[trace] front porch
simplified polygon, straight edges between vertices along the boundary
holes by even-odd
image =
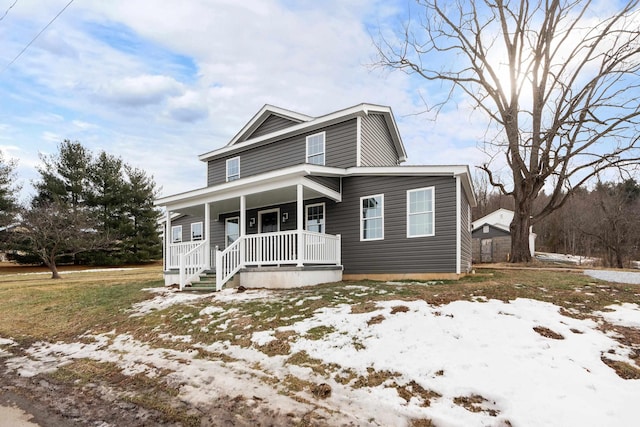
[[[165,285],[178,284],[181,290],[198,281],[203,272],[215,273],[215,289],[219,290],[235,276],[237,285],[283,287],[302,286],[341,280],[342,275],[340,235],[325,234],[325,212],[327,205],[342,201],[338,178],[326,185],[308,177],[308,170],[294,168],[276,176],[255,176],[166,198],[159,204],[166,207],[164,260],[165,266]]]
[[[198,280],[203,271],[215,272],[215,287],[218,291],[239,272],[239,284],[248,287],[288,288],[298,286],[305,286],[341,280],[341,242],[340,235],[332,235],[304,230],[274,232],[241,236],[222,251],[217,246],[207,251],[210,246],[208,241],[169,244],[165,277],[165,284],[179,284],[180,290]]]

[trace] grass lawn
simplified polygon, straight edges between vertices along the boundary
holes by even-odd
[[[438,425],[446,411],[440,407],[451,388],[442,382],[453,377],[453,368],[437,369],[432,365],[423,367],[430,375],[413,370],[367,358],[366,367],[337,356],[347,346],[352,361],[365,356],[374,339],[384,336],[401,316],[416,316],[430,310],[424,319],[450,323],[433,323],[437,329],[453,328],[462,315],[455,304],[468,300],[481,312],[493,304],[504,317],[524,318],[529,306],[512,304],[517,298],[561,316],[558,323],[538,322],[532,340],[548,339],[551,346],[573,343],[594,332],[617,343],[630,353],[622,358],[620,349],[600,356],[602,367],[635,384],[640,377],[640,329],[608,323],[596,314],[613,305],[640,304],[640,286],[602,282],[575,272],[527,270],[484,270],[455,282],[391,283],[366,281],[337,283],[292,290],[207,294],[169,293],[162,287],[161,268],[152,266],[127,270],[63,273],[64,279],[56,282],[45,275],[0,274],[0,339],[11,339],[15,345],[0,347],[0,361],[20,356],[41,362],[35,373],[70,389],[96,393],[96,384],[109,389],[112,397],[147,410],[153,422],[192,425],[218,421],[203,394],[224,395],[237,400],[223,409],[240,418],[267,425],[268,419],[255,417],[264,399],[284,410],[289,425],[322,425],[348,421],[366,425],[383,425],[404,419],[408,425]],[[501,400],[471,389],[467,392],[457,391],[446,402],[471,417],[472,422],[484,423],[493,419],[507,426],[523,417],[501,405]],[[376,401],[378,394],[384,400],[398,402],[400,415],[362,414],[368,405],[343,402],[348,398]],[[360,322],[354,332],[344,325],[345,318]],[[57,357],[56,368],[44,368],[46,358]],[[413,326],[398,323],[397,335]],[[62,343],[55,350],[37,343]],[[320,350],[325,343],[335,343],[331,350]],[[234,380],[217,384],[224,375]],[[470,317],[462,324],[469,325],[477,320]],[[151,293],[145,288],[159,288]]]

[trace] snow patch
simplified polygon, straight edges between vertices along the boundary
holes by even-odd
[[[617,325],[627,327],[640,329],[640,307],[638,304],[626,303],[619,305],[610,305],[604,308],[610,311],[599,311],[593,312],[608,322]]]
[[[211,297],[213,293],[196,294],[183,292],[170,288],[146,288],[142,290],[158,294],[154,298],[134,304],[131,310],[133,312],[129,317],[138,317],[143,316],[153,311],[162,310],[177,304],[184,304]]]
[[[617,271],[605,270],[585,270],[584,274],[597,279],[606,281],[611,282],[633,284],[640,284],[640,273],[634,272]]]

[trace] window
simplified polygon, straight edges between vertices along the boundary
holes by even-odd
[[[434,235],[434,190],[432,186],[428,188],[417,189],[407,191],[407,237],[415,237],[430,236]]]
[[[182,242],[182,227],[183,226],[180,225],[171,227],[172,243],[178,243]]]
[[[203,240],[203,224],[202,222],[198,222],[196,223],[192,223],[191,226],[191,240],[194,241]]]
[[[361,216],[361,240],[378,240],[384,238],[384,210],[383,206],[384,202],[384,197],[381,193],[380,195],[369,196],[360,198]]]
[[[306,162],[312,164],[321,165],[325,165],[325,132],[314,134],[306,137]]]
[[[488,234],[489,232],[489,227],[488,225],[484,225],[483,228],[483,232],[484,234]]]
[[[227,182],[239,179],[240,177],[240,157],[235,157],[226,160],[226,180]]]
[[[239,221],[239,217],[230,217],[225,220],[225,247],[228,247],[238,239],[240,234]]]
[[[319,204],[307,205],[306,208],[306,229],[313,232],[324,233],[325,231],[325,224],[324,211],[325,206],[324,202]]]

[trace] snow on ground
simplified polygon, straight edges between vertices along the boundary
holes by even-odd
[[[638,304],[624,303],[620,305],[612,305],[605,307],[608,311],[598,311],[593,314],[599,315],[608,322],[616,325],[640,329],[640,307]]]
[[[141,290],[151,292],[158,294],[154,298],[134,304],[132,308],[130,317],[140,317],[153,311],[165,309],[176,304],[182,304],[191,302],[206,298],[211,298],[214,293],[196,293],[180,292],[172,288],[165,287],[163,288],[146,288]]]
[[[538,260],[548,262],[554,262],[570,264],[579,265],[594,265],[598,260],[598,258],[587,257],[583,256],[566,254],[551,253],[539,252],[536,251],[535,256]]]
[[[619,271],[603,270],[585,270],[584,274],[600,280],[611,282],[621,283],[636,284],[640,284],[640,273],[634,272]]]
[[[629,357],[632,350],[598,329],[598,321],[563,316],[556,305],[529,299],[516,299],[509,303],[493,300],[482,302],[458,301],[439,306],[432,306],[423,301],[380,301],[375,312],[353,313],[349,304],[319,309],[310,317],[278,330],[292,330],[299,333],[290,338],[291,354],[305,350],[310,357],[341,366],[336,372],[348,370],[367,377],[369,367],[378,372],[388,371],[397,375],[379,386],[358,388],[338,383],[333,378],[319,377],[309,368],[286,363],[288,355],[268,356],[255,347],[270,342],[276,331],[256,332],[253,337],[254,347],[240,347],[223,341],[212,344],[191,343],[191,352],[154,348],[127,335],[104,334],[83,336],[82,343],[37,343],[25,351],[26,356],[8,358],[7,367],[27,376],[49,371],[80,357],[116,363],[128,374],[141,373],[154,377],[162,370],[169,370],[171,383],[182,384],[179,398],[196,404],[209,402],[218,394],[255,396],[282,410],[309,410],[308,406],[282,394],[287,374],[316,383],[325,382],[332,387],[332,395],[319,401],[304,392],[300,395],[326,409],[329,425],[350,421],[358,425],[406,425],[409,418],[429,418],[438,426],[501,425],[554,426],[593,425],[633,425],[637,417],[636,401],[640,393],[640,381],[622,379],[601,360],[602,355],[634,364]],[[613,311],[593,314],[639,329],[640,307],[634,303],[607,307]],[[440,395],[424,408],[422,398],[414,397],[407,403],[390,384],[407,385],[412,381]],[[266,290],[246,293],[220,293],[213,298],[211,308],[221,301],[263,297],[266,303],[276,295]],[[480,412],[472,412],[455,403],[454,399],[474,395],[487,399]],[[226,361],[195,357],[201,348],[210,354],[223,353],[233,359]],[[322,325],[329,332],[321,339],[305,338],[305,332]],[[546,327],[565,339],[549,339],[535,331],[533,327]],[[202,317],[219,312],[213,308],[202,310]],[[380,323],[369,322],[375,316],[384,316]],[[491,416],[487,410],[496,410],[496,416]],[[179,336],[181,341],[188,342],[187,336]]]
[[[63,271],[58,272],[63,275],[79,273],[107,272],[123,271],[127,271],[141,269],[138,267],[134,267],[130,268],[119,268],[97,269],[73,270]],[[18,276],[37,275],[51,275],[51,271],[46,271],[44,272],[38,272],[18,273],[3,275],[8,276],[14,275]]]

